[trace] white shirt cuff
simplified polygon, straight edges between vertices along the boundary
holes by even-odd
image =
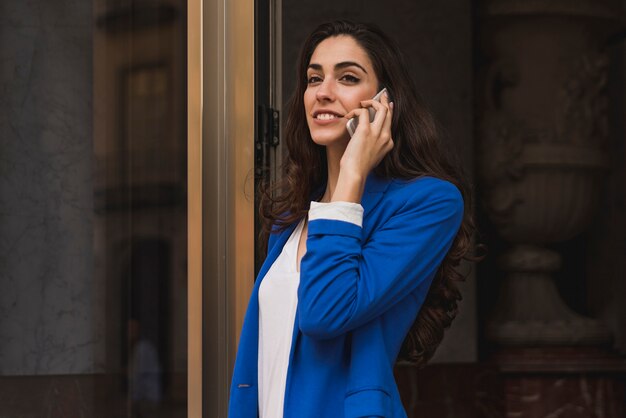
[[[364,210],[361,204],[357,203],[340,201],[324,203],[312,201],[310,206],[309,215],[309,222],[317,219],[336,220],[348,222],[352,223],[362,228],[362,223]]]

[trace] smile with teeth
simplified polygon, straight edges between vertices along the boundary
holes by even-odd
[[[329,113],[321,113],[316,116],[316,119],[324,120],[328,120],[338,118],[339,116]]]

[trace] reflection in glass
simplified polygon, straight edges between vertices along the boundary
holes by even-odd
[[[0,108],[0,260],[0,416],[49,417],[186,417],[187,402],[187,271],[186,160],[185,3],[178,0],[159,1],[95,0],[91,3],[63,0],[54,2],[6,0],[0,3],[1,98]]]

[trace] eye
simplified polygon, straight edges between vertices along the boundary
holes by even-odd
[[[360,79],[354,76],[349,74],[345,74],[339,79],[345,81],[352,84],[357,83],[361,80]]]
[[[323,81],[322,80],[319,76],[314,75],[307,77],[307,83],[309,84],[313,84],[319,82]]]

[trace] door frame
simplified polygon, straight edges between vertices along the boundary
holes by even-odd
[[[243,319],[254,280],[254,17],[254,0],[188,0],[188,24],[188,257],[188,417],[226,417],[229,385]]]

